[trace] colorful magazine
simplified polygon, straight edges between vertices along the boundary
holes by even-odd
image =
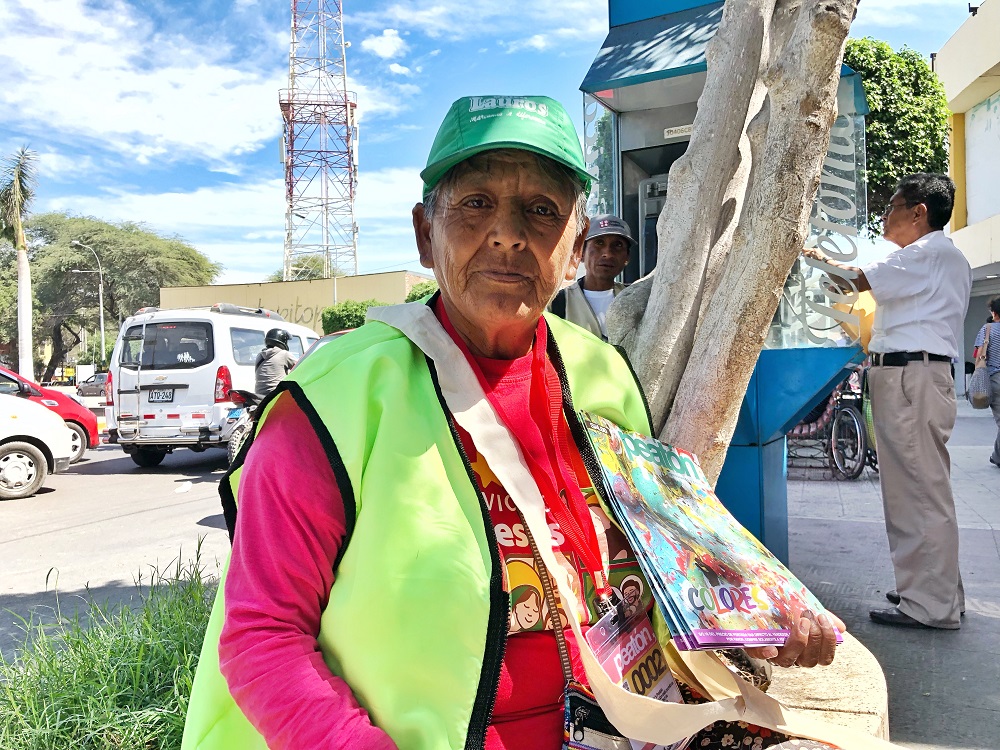
[[[600,465],[600,476],[590,477],[604,486],[604,495],[628,536],[678,648],[686,650],[785,644],[791,622],[806,610],[819,615],[826,609],[805,586],[727,511],[715,495],[694,454],[665,445],[654,438],[630,432],[601,417],[581,411],[580,415]]]

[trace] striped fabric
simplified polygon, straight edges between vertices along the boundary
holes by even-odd
[[[984,344],[987,325],[990,329],[990,339],[987,354],[987,369],[990,375],[1000,372],[1000,323],[991,323],[983,326],[976,337],[975,344],[977,348]]]

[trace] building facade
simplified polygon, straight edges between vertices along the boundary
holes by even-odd
[[[1000,175],[1000,43],[1000,0],[981,0],[975,14],[970,15],[934,58],[934,68],[944,86],[951,111],[950,164],[951,175],[956,184],[955,208],[950,228],[952,238],[968,259],[973,269],[974,280],[965,330],[965,357],[970,360],[975,336],[986,319],[986,304],[989,299],[1000,294],[1000,192],[997,188],[997,180]]]
[[[160,307],[164,309],[194,307],[206,307],[221,302],[247,307],[260,307],[275,311],[289,322],[306,326],[322,334],[322,311],[327,307],[343,301],[362,301],[373,299],[390,304],[403,303],[412,286],[434,278],[406,271],[384,272],[313,280],[185,287],[165,287],[160,289]]]

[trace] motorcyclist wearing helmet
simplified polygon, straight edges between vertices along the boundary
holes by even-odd
[[[255,392],[262,399],[271,393],[285,375],[293,368],[298,360],[288,350],[288,342],[292,336],[286,331],[278,327],[267,331],[265,335],[265,348],[258,354],[255,365],[255,373],[256,377]]]

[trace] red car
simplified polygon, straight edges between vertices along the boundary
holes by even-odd
[[[71,397],[57,390],[46,388],[27,380],[11,370],[0,366],[0,393],[22,396],[47,407],[59,415],[74,434],[71,463],[79,462],[86,450],[99,445],[99,436],[96,416],[88,409]]]

